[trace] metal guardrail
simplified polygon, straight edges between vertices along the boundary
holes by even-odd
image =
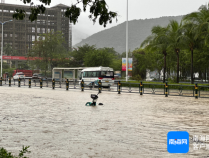
[[[26,79],[11,80],[11,78],[7,78],[7,79],[0,78],[0,86],[4,86],[8,85],[10,87],[15,86],[22,87],[26,87],[30,88],[37,87],[43,88],[46,87],[54,89],[61,88],[65,88],[66,90],[73,89],[80,89],[81,91],[90,90],[95,90],[99,92],[105,91],[116,92],[119,94],[124,93],[139,93],[140,95],[147,94],[161,95],[165,95],[165,97],[172,96],[194,97],[197,98],[199,97],[204,98],[209,98],[209,86],[198,86],[198,84],[192,85],[179,85],[164,83],[166,84],[152,84],[140,82],[141,83],[133,83],[117,81],[114,85],[108,88],[103,88],[102,85],[101,81],[99,81],[99,86],[97,86],[91,81],[85,81],[85,83],[77,80],[71,80],[63,79],[59,81],[54,80],[50,78],[45,79],[45,80],[38,79],[24,78]]]
[[[199,97],[205,98],[209,98],[209,86],[199,86]]]
[[[193,97],[195,96],[195,86],[189,85],[174,85],[170,84],[169,87],[169,95],[178,96]]]
[[[136,93],[161,95],[165,95],[166,97],[170,95],[171,96],[179,96],[188,97],[192,97],[199,98],[197,97],[205,98],[209,98],[209,86],[198,86],[198,84],[192,85],[179,85],[164,83],[166,84],[154,84],[144,83],[144,85],[141,81],[141,83],[134,83],[122,82],[121,85],[121,91],[119,92],[130,93]],[[137,87],[139,87],[138,91],[137,92]],[[143,88],[140,88],[141,87]]]

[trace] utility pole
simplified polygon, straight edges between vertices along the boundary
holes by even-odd
[[[2,24],[2,34],[1,47],[1,78],[2,76],[2,71],[3,57],[3,35],[4,37],[3,30],[3,25],[8,22],[12,21],[14,20],[8,20],[10,21],[1,22],[0,20],[0,24]]]
[[[126,83],[128,80],[128,0],[127,1],[127,15],[126,28]]]

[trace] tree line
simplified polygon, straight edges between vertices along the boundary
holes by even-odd
[[[179,77],[187,77],[190,72],[191,78],[191,83],[194,84],[194,72],[198,72],[200,78],[206,79],[206,72],[209,79],[209,43],[208,45],[209,37],[209,12],[208,5],[202,5],[198,11],[185,15],[180,23],[172,19],[169,24],[165,27],[159,26],[154,26],[151,31],[152,34],[143,41],[141,45],[141,49],[135,50],[135,53],[142,51],[144,52],[146,57],[149,57],[149,60],[155,63],[149,66],[151,69],[156,68],[163,69],[163,82],[165,82],[166,72],[169,74],[171,70],[176,72],[176,82],[179,83]],[[180,73],[181,76],[179,76],[179,71]]]
[[[28,54],[28,59],[36,59],[34,60],[28,60],[31,69],[40,69],[46,73],[44,74],[46,74],[48,70],[51,70],[55,67],[89,67],[104,66],[111,67],[115,70],[121,70],[122,65],[121,64],[121,55],[117,53],[114,49],[115,48],[98,48],[94,45],[91,46],[87,44],[72,49],[72,51],[67,51],[67,50],[64,46],[65,41],[63,36],[61,32],[57,31],[58,32],[52,32],[44,34],[41,35],[37,40],[33,42],[33,45],[31,49]]]
[[[207,78],[209,78],[209,61],[208,63],[209,55],[208,51],[209,29],[209,13],[208,6],[205,5],[200,7],[198,11],[185,15],[180,23],[172,19],[166,27],[158,26],[154,26],[151,31],[151,35],[146,38],[141,45],[141,48],[138,48],[131,52],[129,52],[129,57],[133,57],[133,76],[140,75],[144,80],[146,77],[146,69],[157,70],[159,74],[163,68],[163,82],[170,76],[170,72],[175,72],[175,82],[179,83],[179,79],[187,79],[190,73],[191,83],[194,83],[194,72],[199,72],[199,77],[206,80],[206,73],[208,74]],[[108,66],[120,71],[122,65],[121,58],[125,56],[125,51],[123,54],[119,54],[112,48],[96,48],[93,44],[93,46],[86,44],[77,48],[75,48],[70,52],[65,49],[63,43],[65,42],[61,32],[50,32],[41,36],[38,40],[34,41],[33,46],[28,55],[28,57],[41,57],[38,59],[30,62],[30,67],[36,67],[45,71],[54,67],[77,67]]]

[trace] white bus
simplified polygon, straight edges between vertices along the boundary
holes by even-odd
[[[100,81],[101,79],[102,87],[109,87],[114,85],[114,73],[113,68],[108,67],[104,67],[100,66],[101,67],[97,67],[87,68],[82,70],[80,76],[80,81],[83,80],[85,85],[88,85],[92,83],[96,86],[98,86],[99,79]]]

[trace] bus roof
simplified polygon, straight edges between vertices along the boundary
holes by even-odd
[[[113,68],[108,67],[104,67],[100,66],[101,67],[98,67],[86,68],[81,71],[113,71]]]

